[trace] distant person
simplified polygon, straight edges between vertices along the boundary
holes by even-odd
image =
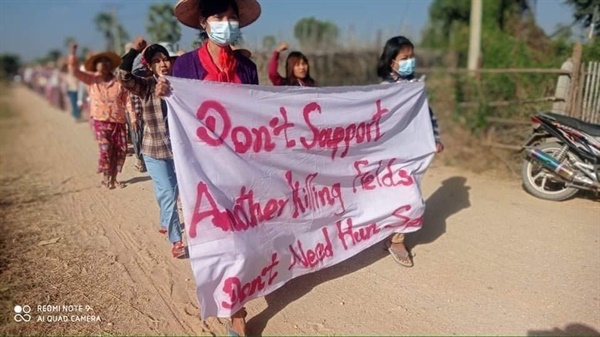
[[[310,75],[310,68],[308,58],[303,53],[296,51],[291,52],[287,57],[285,67],[286,72],[283,78],[278,72],[279,59],[282,52],[288,49],[288,44],[283,41],[275,50],[269,63],[268,70],[269,79],[274,86],[303,86],[312,87],[316,86],[316,82]]]
[[[128,123],[130,123],[130,136],[132,141],[135,154],[137,158],[137,162],[134,166],[138,171],[143,173],[147,171],[143,157],[142,148],[144,128],[143,107],[143,102],[140,96],[130,93],[128,108]],[[141,53],[134,59],[132,74],[137,77],[146,78],[152,77],[152,72],[142,60],[143,58]]]
[[[75,77],[88,86],[90,102],[90,113],[91,121],[99,146],[100,155],[98,165],[98,172],[104,174],[100,186],[110,189],[126,187],[123,183],[117,181],[117,175],[122,170],[126,157],[127,150],[126,129],[126,106],[128,93],[116,79],[113,72],[121,61],[120,57],[112,52],[105,52],[92,55],[85,62],[85,72],[80,71],[76,55],[77,45],[73,43],[69,59],[69,66]]]
[[[377,73],[384,83],[401,83],[418,81],[414,74],[416,66],[414,54],[414,46],[408,38],[401,36],[397,36],[388,40],[385,45],[377,66]],[[404,244],[405,234],[401,233],[397,233],[392,236],[388,250],[396,262],[405,267],[413,267],[412,256]],[[443,151],[444,147],[441,141],[438,124],[434,114],[430,106],[429,110],[436,147],[438,153]]]
[[[73,119],[78,123],[81,119],[81,112],[80,108],[78,104],[78,100],[79,80],[75,76],[72,70],[67,67],[66,72],[63,76],[66,92],[70,105],[70,109]],[[68,59],[65,65],[69,66],[68,65]]]

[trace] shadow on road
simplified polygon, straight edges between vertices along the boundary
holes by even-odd
[[[371,247],[349,259],[345,261],[325,269],[293,279],[281,288],[265,297],[268,307],[258,315],[250,319],[247,324],[249,335],[256,336],[262,335],[268,321],[287,306],[310,292],[315,286],[358,271],[388,256],[388,253],[381,244],[376,244]],[[425,244],[433,242],[446,232],[446,219],[464,209],[470,207],[469,192],[470,187],[466,186],[466,177],[452,177],[442,182],[441,186],[427,199],[426,213],[423,228],[416,234],[407,235],[415,237],[411,240],[417,244]]]
[[[121,182],[125,184],[128,185],[134,184],[139,182],[143,182],[151,180],[151,177],[147,175],[145,176],[137,176],[126,181],[123,181]]]
[[[446,233],[447,227],[446,221],[453,215],[471,206],[469,194],[470,187],[466,185],[466,177],[452,177],[442,181],[442,186],[435,191],[426,201],[426,211],[423,228],[414,234],[407,235],[406,244],[411,248],[419,245],[428,244],[433,242]]]
[[[527,336],[600,336],[600,332],[593,328],[584,324],[578,323],[572,323],[567,325],[564,329],[556,328],[549,330],[530,330],[527,332]]]

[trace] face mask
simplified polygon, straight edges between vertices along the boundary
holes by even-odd
[[[239,21],[212,21],[208,23],[210,27],[210,31],[207,36],[214,42],[219,45],[224,46],[229,45],[236,42],[240,35]]]
[[[398,61],[395,62],[399,64],[397,71],[396,69],[397,74],[401,76],[402,77],[407,77],[413,74],[414,73],[416,64],[415,63],[415,59],[414,57],[409,59],[397,62]]]

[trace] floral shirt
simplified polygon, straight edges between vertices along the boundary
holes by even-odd
[[[111,81],[105,82],[100,74],[81,71],[75,63],[72,67],[73,75],[88,86],[88,94],[90,101],[90,115],[94,120],[106,122],[120,123],[122,124],[126,123],[126,106],[129,94],[127,90],[121,86],[121,85],[115,76]]]

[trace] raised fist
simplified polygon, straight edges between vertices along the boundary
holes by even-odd
[[[132,49],[137,50],[135,51],[140,52],[146,48],[147,44],[147,43],[143,37],[142,36],[138,36],[133,42],[132,45]]]
[[[281,43],[277,46],[276,51],[281,52],[287,50],[289,46],[288,45],[286,42],[283,42]]]

